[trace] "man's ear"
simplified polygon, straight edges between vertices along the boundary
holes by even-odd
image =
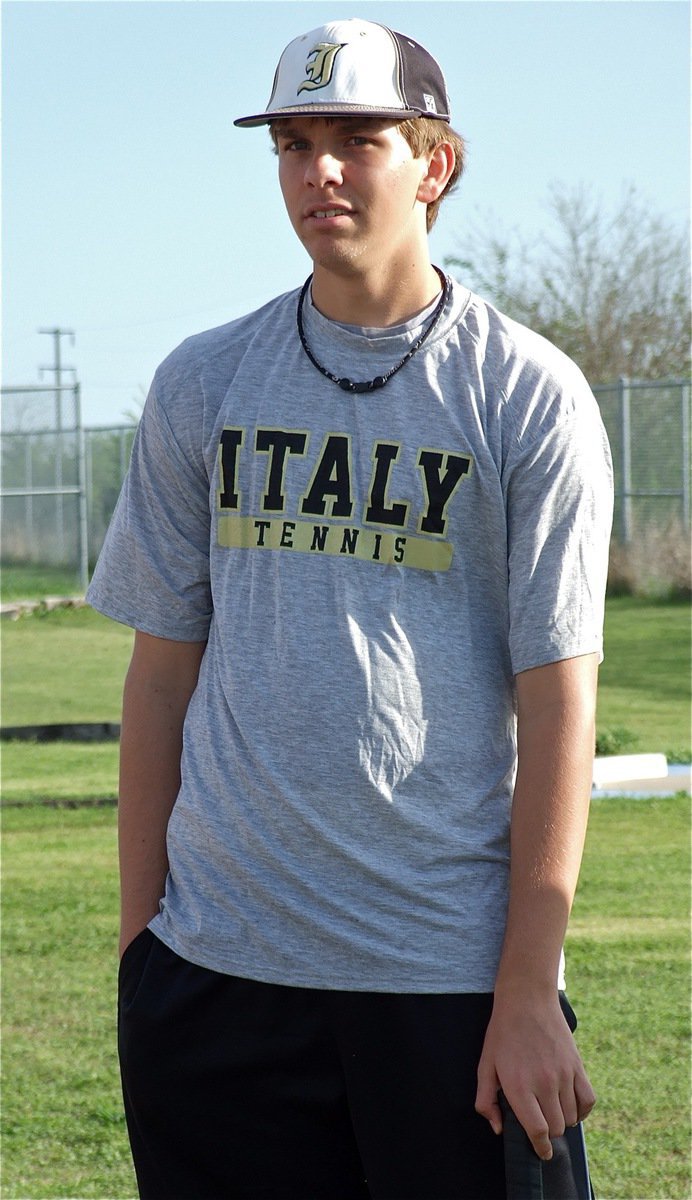
[[[455,166],[455,152],[451,143],[443,141],[437,144],[431,154],[428,164],[428,169],[421,182],[416,198],[427,205],[438,199],[442,194],[451,176]]]

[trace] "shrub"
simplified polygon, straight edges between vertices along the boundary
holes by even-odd
[[[611,544],[608,577],[608,594],[613,595],[631,595],[654,600],[665,599],[688,599],[692,597],[691,558],[690,534],[680,519],[673,519],[663,526],[651,524],[638,530],[626,545],[614,540]]]
[[[632,747],[638,740],[637,735],[624,727],[618,727],[613,729],[598,730],[596,738],[596,754],[600,756],[610,756],[620,754]]]

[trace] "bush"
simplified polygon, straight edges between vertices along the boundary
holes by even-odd
[[[662,526],[651,524],[636,531],[632,539],[625,545],[614,540],[611,544],[608,577],[608,594],[613,595],[631,595],[652,600],[687,599],[692,598],[691,555],[690,536],[681,520],[675,519]]]
[[[613,729],[606,729],[597,731],[595,751],[598,756],[607,756],[618,755],[633,747],[638,741],[637,735],[627,728],[618,727]]]

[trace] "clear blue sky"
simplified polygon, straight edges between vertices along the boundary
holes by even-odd
[[[234,129],[232,120],[266,103],[279,53],[291,38],[329,19],[355,15],[377,20],[421,40],[443,64],[451,97],[453,124],[470,142],[469,166],[457,196],[446,202],[431,242],[436,262],[460,249],[465,225],[482,218],[535,237],[545,228],[550,183],[584,184],[611,207],[632,182],[654,210],[682,225],[689,216],[689,6],[682,0],[469,0],[337,3],[249,0],[7,0],[3,5],[4,146],[3,150],[4,290],[4,385],[38,382],[38,366],[52,362],[52,344],[39,327],[62,326],[76,331],[76,345],[64,344],[63,361],[77,367],[87,424],[119,423],[146,391],[157,363],[186,335],[231,319],[302,282],[311,267],[283,212],[267,132]]]

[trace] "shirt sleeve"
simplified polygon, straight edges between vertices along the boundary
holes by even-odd
[[[543,408],[537,429],[524,429],[509,458],[505,481],[508,530],[510,651],[513,673],[594,652],[603,657],[603,625],[608,556],[613,507],[612,463],[606,434],[594,396],[584,382],[584,389],[566,404],[563,396],[555,406],[561,414],[553,424],[549,406]]]
[[[184,452],[159,398],[155,377],[135,439],[130,466],[87,595],[88,602],[99,611],[121,623],[156,636],[181,641],[206,641],[212,612],[209,562],[210,528],[209,482],[201,444],[197,455]],[[194,412],[190,411],[189,421],[194,421]]]

